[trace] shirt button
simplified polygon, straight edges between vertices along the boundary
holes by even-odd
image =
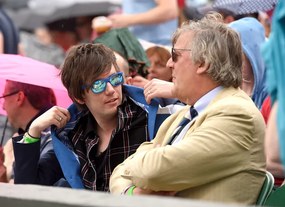
[[[128,170],[126,170],[124,171],[125,175],[129,175],[130,173],[130,171]]]

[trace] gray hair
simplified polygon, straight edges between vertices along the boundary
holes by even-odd
[[[239,36],[237,32],[230,28],[222,22],[222,17],[220,14],[213,12],[215,13],[210,13],[200,20],[196,21],[185,22],[174,34],[173,39],[173,45],[175,44],[179,36],[184,33],[191,32],[193,35],[193,40],[187,45],[191,48],[192,59],[195,64],[200,64],[202,63],[209,64],[208,73],[213,80],[219,84],[225,87],[229,87],[231,86],[236,88],[241,85],[242,77],[242,48]]]

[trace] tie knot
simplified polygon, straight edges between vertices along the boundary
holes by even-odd
[[[198,114],[197,110],[192,106],[190,108],[190,113],[191,119],[194,119]]]

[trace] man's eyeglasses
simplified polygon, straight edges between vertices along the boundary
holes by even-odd
[[[178,56],[182,55],[177,52],[177,51],[181,50],[182,51],[191,51],[191,49],[180,49],[172,48],[171,52],[172,60],[173,62],[177,62],[178,58]]]
[[[118,86],[122,84],[123,84],[124,80],[123,74],[122,72],[118,72],[114,74],[113,74],[106,78],[97,80],[90,86],[83,86],[83,90],[84,89],[91,87],[90,88],[93,93],[97,94],[101,93],[106,90],[107,85],[108,81],[113,87]]]
[[[1,96],[0,99],[14,95],[20,92],[18,91],[14,91],[16,92],[12,92]]]

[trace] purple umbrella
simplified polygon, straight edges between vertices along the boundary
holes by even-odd
[[[225,9],[232,12],[236,15],[240,15],[247,14],[255,13],[261,11],[268,11],[274,8],[278,1],[279,0],[215,0],[213,4],[213,8],[220,9]]]

